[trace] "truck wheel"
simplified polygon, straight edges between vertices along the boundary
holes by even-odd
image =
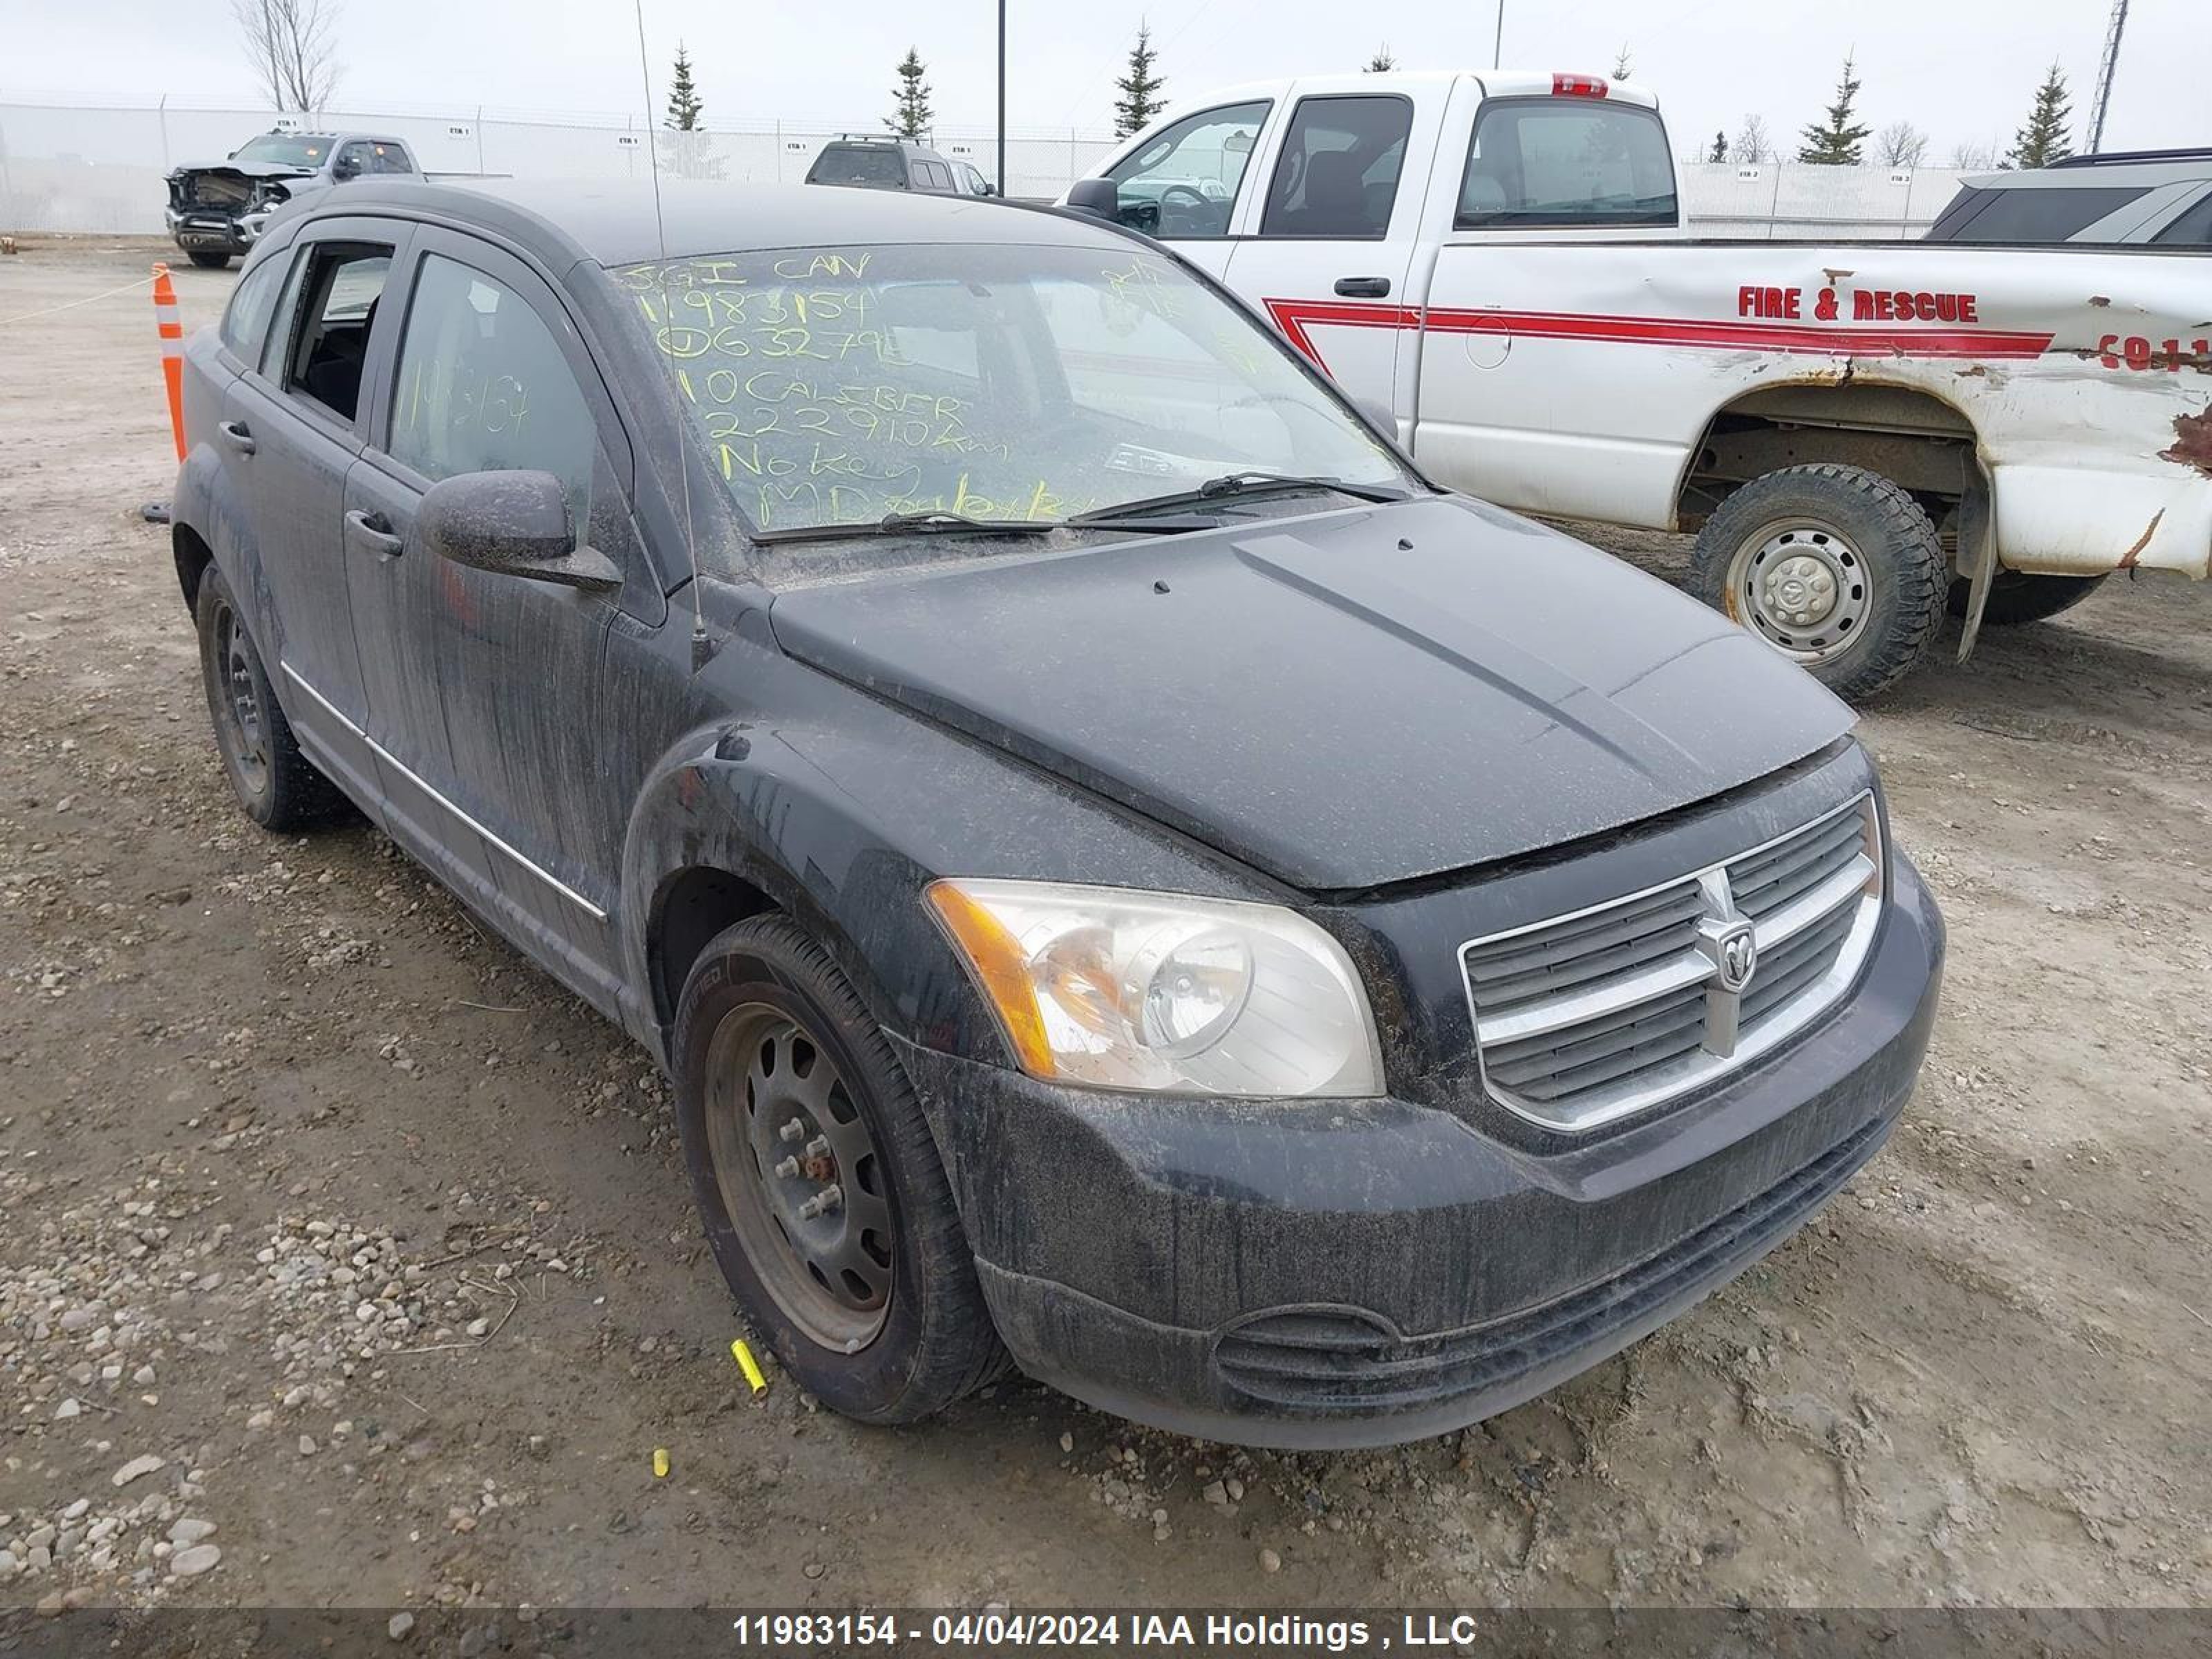
[[[996,1373],[1006,1363],[932,1135],[897,1058],[846,978],[806,933],[787,919],[769,915],[734,925],[708,944],[684,984],[673,1045],[679,1127],[691,1186],[714,1255],[738,1303],[798,1385],[842,1413],[872,1423],[912,1422],[944,1408]]]
[[[1764,476],[1730,495],[1697,536],[1691,583],[1698,595],[1805,667],[1839,696],[1854,702],[1875,696],[1916,665],[1932,647],[1943,622],[1950,568],[1933,524],[1909,493],[1886,477],[1857,467],[1823,464],[1786,468]]]
[[[2001,569],[1995,575],[1984,611],[1984,623],[1998,627],[2043,621],[2082,602],[2106,580],[2105,574],[2086,576],[2039,575]],[[1961,619],[1967,614],[1972,585],[1963,578],[1951,584],[1948,599],[1949,615]]]
[[[188,252],[189,259],[196,267],[215,270],[225,269],[229,265],[232,255],[223,252],[196,250]]]
[[[211,565],[198,578],[195,606],[204,688],[216,743],[228,781],[242,809],[258,823],[274,833],[291,832],[329,817],[344,799],[301,750],[270,687],[261,658],[222,573]]]

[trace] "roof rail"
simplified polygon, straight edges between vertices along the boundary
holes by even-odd
[[[2212,147],[2195,147],[2103,152],[2070,156],[2051,164],[2051,168],[2069,168],[2142,163],[2212,161]]]

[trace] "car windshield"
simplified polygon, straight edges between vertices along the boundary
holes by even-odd
[[[876,523],[889,515],[921,513],[1044,524],[1168,495],[1233,474],[1291,475],[1387,492],[1421,488],[1376,437],[1295,362],[1266,328],[1169,259],[1135,246],[867,246],[729,253],[620,268],[612,273],[669,368],[674,389],[741,514],[758,531]]]
[[[296,167],[307,171],[318,167],[328,152],[331,141],[325,137],[283,134],[270,134],[251,140],[234,153],[233,159],[251,161]]]

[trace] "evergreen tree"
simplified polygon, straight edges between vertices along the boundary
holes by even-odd
[[[1716,136],[1707,159],[1711,163],[1724,163],[1729,159],[1729,142],[1724,131],[1718,131]]]
[[[933,118],[930,89],[926,80],[926,64],[919,57],[917,48],[910,46],[908,52],[896,68],[900,82],[894,90],[894,114],[885,120],[886,128],[903,139],[920,140],[928,134]]]
[[[1129,56],[1127,74],[1115,81],[1121,95],[1115,104],[1116,137],[1127,137],[1149,125],[1165,109],[1164,100],[1158,96],[1164,81],[1155,73],[1155,52],[1150,43],[1148,25],[1141,21],[1137,39]]]
[[[1365,67],[1364,73],[1382,73],[1393,71],[1397,67],[1396,61],[1385,42]]]
[[[2070,106],[2064,76],[2055,61],[2038,91],[2028,123],[2020,130],[2007,160],[2022,168],[2045,167],[2069,157],[2073,152],[2066,125]]]
[[[1821,165],[1858,165],[1862,160],[1862,147],[1871,129],[1853,120],[1855,103],[1862,83],[1855,77],[1852,57],[1846,56],[1835,101],[1827,108],[1826,125],[1812,125],[1803,129],[1804,141],[1796,157],[1800,162]]]
[[[666,128],[687,131],[698,130],[704,106],[694,82],[691,65],[684,47],[680,41],[676,52],[667,107]]]
[[[1632,63],[1630,49],[1625,43],[1617,55],[1616,62],[1610,77],[1614,82],[1624,82],[1628,79],[1631,72]]]

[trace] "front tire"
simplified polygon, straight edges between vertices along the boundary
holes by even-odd
[[[218,752],[233,793],[248,817],[270,832],[285,833],[305,828],[331,815],[343,799],[301,750],[270,686],[261,657],[231,591],[220,571],[210,563],[199,576],[194,602],[204,687]]]
[[[2002,626],[2023,624],[2047,619],[2083,602],[2106,581],[2105,574],[2085,576],[2038,575],[2002,569],[1995,574],[1982,618],[1986,625]],[[1972,583],[1962,578],[1951,585],[1948,599],[1949,615],[1962,619],[1968,614]]]
[[[204,269],[220,270],[228,268],[233,256],[226,252],[200,250],[188,250],[188,258],[194,266]]]
[[[1787,468],[1764,476],[1730,495],[1698,534],[1691,584],[1698,595],[1807,669],[1839,696],[1855,702],[1875,696],[1915,667],[1930,652],[1943,623],[1950,568],[1933,523],[1907,490],[1863,468],[1825,464]]]
[[[903,1068],[858,995],[821,946],[787,918],[764,915],[733,926],[708,944],[687,980],[677,1014],[673,1049],[679,1128],[693,1194],[714,1257],[742,1309],[798,1384],[840,1413],[873,1424],[912,1422],[944,1409],[1006,1365],[934,1142]]]

